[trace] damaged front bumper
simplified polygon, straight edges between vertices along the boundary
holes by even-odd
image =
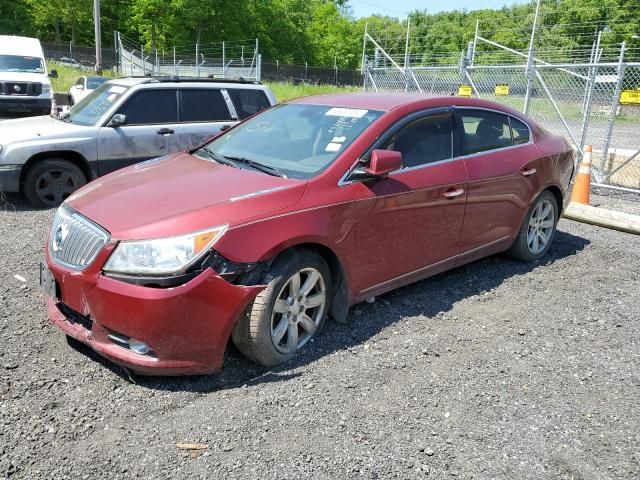
[[[107,359],[141,374],[162,375],[207,374],[218,370],[222,367],[225,349],[235,322],[264,287],[235,285],[223,279],[209,267],[185,284],[169,288],[155,288],[131,284],[105,276],[98,268],[90,267],[82,272],[67,271],[49,259],[47,251],[47,264],[58,285],[58,299],[47,298],[48,319],[67,334],[85,344]],[[129,337],[148,345],[149,353],[138,353],[126,344]],[[110,252],[103,252],[94,263],[102,266],[101,258]]]

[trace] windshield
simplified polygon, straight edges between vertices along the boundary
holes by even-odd
[[[62,118],[64,121],[87,126],[95,125],[105,112],[111,108],[114,104],[128,89],[128,87],[120,85],[108,83],[104,83],[90,93],[70,109],[67,116]]]
[[[271,167],[287,177],[305,179],[313,177],[324,170],[373,122],[384,112],[362,109],[338,108],[329,106],[298,104],[285,104],[273,108],[255,116],[216,139],[194,154],[208,160],[215,159],[243,159]]]
[[[95,89],[107,81],[111,79],[107,77],[88,77],[87,80],[87,89]]]
[[[42,58],[11,55],[0,55],[0,71],[27,72],[40,73],[44,73],[44,64]]]

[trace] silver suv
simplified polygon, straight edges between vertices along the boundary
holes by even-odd
[[[36,207],[56,206],[78,188],[91,180],[115,170],[141,161],[193,148],[202,143],[209,137],[275,103],[275,99],[269,88],[257,82],[167,77],[163,78],[147,78],[115,79],[105,83],[57,118],[48,116],[0,121],[0,192],[23,192],[31,204]]]

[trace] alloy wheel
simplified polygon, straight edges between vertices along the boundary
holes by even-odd
[[[545,250],[551,239],[555,225],[555,211],[554,207],[549,200],[543,200],[536,205],[530,217],[527,232],[527,246],[532,255],[537,255]]]
[[[320,272],[314,268],[304,268],[291,276],[280,291],[274,304],[271,319],[271,337],[273,344],[278,351],[284,354],[293,354],[308,342],[318,329],[324,315],[327,298],[325,282]]]
[[[73,173],[63,169],[52,169],[44,172],[39,176],[36,182],[36,193],[42,202],[49,206],[56,206],[60,204],[70,195],[79,188],[79,182]]]

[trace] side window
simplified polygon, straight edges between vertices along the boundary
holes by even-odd
[[[228,107],[220,90],[218,89],[181,89],[181,122],[202,122],[231,121],[231,116]]]
[[[466,110],[460,110],[460,116],[463,126],[464,131],[463,140],[463,155],[472,154],[507,147],[512,145],[511,131],[508,116],[497,112],[478,110]]]
[[[127,116],[126,125],[132,125],[163,124],[170,123],[178,123],[176,89],[150,89],[135,93],[117,112]]]
[[[519,120],[514,117],[509,117],[512,131],[513,143],[516,144],[524,144],[530,142],[530,132],[528,127],[523,122]]]
[[[409,168],[452,158],[453,154],[453,142],[452,115],[448,113],[431,115],[414,121],[395,133],[389,141],[383,148],[401,152],[403,156],[403,168]]]
[[[271,106],[266,95],[262,90],[248,89],[227,89],[227,91],[232,100],[240,121],[262,110]]]

